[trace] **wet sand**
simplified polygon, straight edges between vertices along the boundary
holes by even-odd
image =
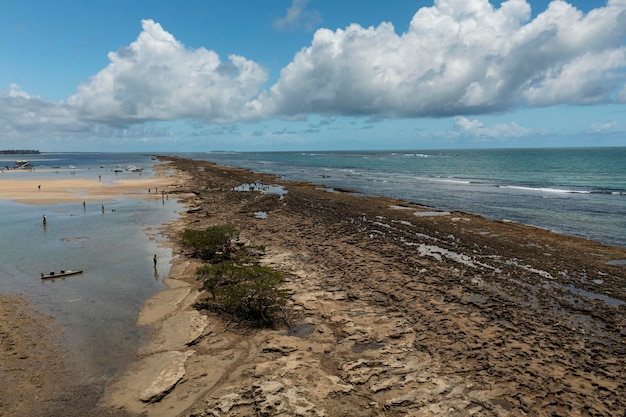
[[[105,202],[119,196],[143,196],[163,183],[164,173],[159,171],[153,178],[116,180],[109,184],[95,180],[90,180],[82,178],[72,178],[37,180],[29,179],[10,179],[9,173],[0,178],[0,195],[2,199],[14,201],[25,204],[40,205],[86,201],[87,202]],[[155,193],[153,197],[159,197]]]
[[[167,289],[146,302],[137,323],[150,329],[152,342],[141,350],[136,364],[107,387],[99,403],[101,412],[154,416],[238,416],[261,415],[343,416],[623,416],[626,409],[626,273],[626,250],[513,223],[491,221],[465,213],[435,213],[433,209],[386,198],[369,198],[346,192],[329,192],[309,183],[285,182],[271,176],[194,161],[174,159],[172,164],[185,179],[168,190],[185,201],[189,211],[165,228],[175,254]],[[262,262],[284,272],[291,295],[286,327],[270,330],[250,330],[214,315],[195,311],[192,306],[200,295],[194,273],[199,261],[188,258],[175,242],[178,233],[188,227],[198,228],[225,223],[236,224],[246,245],[266,248]],[[281,195],[256,191],[233,191],[234,186],[259,182],[282,186],[287,192]]]

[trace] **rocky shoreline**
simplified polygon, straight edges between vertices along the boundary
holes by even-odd
[[[137,363],[107,387],[96,410],[79,415],[142,416],[154,417],[179,416],[624,416],[626,405],[626,250],[513,223],[496,222],[465,213],[443,213],[397,200],[359,196],[347,190],[330,190],[314,184],[284,181],[272,176],[185,159],[163,158],[176,170],[177,182],[163,189],[184,202],[188,210],[164,229],[175,255],[167,284],[170,288],[147,301],[138,319],[138,325],[149,327],[152,341],[139,352]],[[285,327],[269,330],[253,330],[209,313],[196,311],[192,305],[200,296],[194,270],[201,264],[176,244],[182,229],[233,223],[249,245],[266,247],[262,262],[284,273],[291,296]]]
[[[153,325],[155,342],[146,348],[137,367],[111,385],[103,404],[148,416],[496,416],[623,416],[626,409],[626,265],[626,250],[518,224],[491,221],[464,213],[441,213],[401,201],[355,195],[346,190],[328,190],[309,183],[286,182],[272,176],[195,161],[172,158],[170,163],[188,178],[175,190],[190,208],[167,232],[178,256],[169,279],[170,291],[147,303],[145,323]],[[198,262],[187,258],[175,242],[177,234],[186,227],[198,228],[227,223],[236,225],[250,244],[266,248],[262,262],[284,272],[292,297],[287,327],[271,330],[251,330],[192,309],[192,305],[199,295],[194,275]]]

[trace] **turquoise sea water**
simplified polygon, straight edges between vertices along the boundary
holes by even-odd
[[[212,161],[225,165],[248,168],[256,171],[277,174],[288,179],[310,181],[328,186],[352,189],[367,195],[393,197],[443,210],[455,210],[477,214],[492,219],[507,220],[549,229],[561,233],[583,237],[611,245],[626,246],[626,147],[612,148],[522,149],[466,150],[303,152],[272,152],[262,153],[214,152],[202,154],[185,154],[180,156]]]
[[[138,312],[144,301],[165,287],[162,281],[168,274],[171,251],[160,245],[159,226],[175,218],[178,205],[174,200],[148,199],[127,197],[105,202],[105,212],[101,208],[101,203],[88,202],[85,207],[79,203],[42,205],[27,205],[0,199],[0,286],[3,293],[24,294],[45,313],[53,317],[64,330],[63,340],[78,368],[83,371],[86,378],[106,380],[131,361],[144,339],[144,330],[135,326]],[[142,178],[151,177],[153,162],[149,156],[125,154],[45,154],[18,159],[29,159],[36,168],[34,172],[20,172],[2,173],[1,180],[48,178],[102,178],[103,182],[119,179],[139,178],[139,174],[125,171],[116,175],[113,170],[117,164],[143,166]],[[62,269],[84,269],[84,274],[53,280],[41,280],[39,274]],[[158,268],[154,270],[152,258],[155,253],[159,256]],[[43,228],[42,217],[45,213],[48,224]],[[61,168],[49,169],[53,164]],[[7,161],[12,157],[2,156]]]

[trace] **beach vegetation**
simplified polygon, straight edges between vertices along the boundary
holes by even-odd
[[[186,229],[182,232],[181,241],[182,245],[192,251],[191,255],[206,261],[212,260],[224,254],[230,240],[237,236],[239,232],[235,226],[230,224],[210,226],[203,230],[191,229]]]
[[[203,300],[196,304],[196,308],[207,309],[223,313],[259,327],[271,327],[277,324],[289,297],[288,292],[282,288],[284,281],[283,274],[269,267],[235,261],[226,261],[215,264],[205,264],[197,269],[196,275],[203,283],[202,289],[209,293]]]

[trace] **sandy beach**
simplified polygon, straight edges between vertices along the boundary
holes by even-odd
[[[492,221],[462,212],[443,213],[397,200],[363,197],[344,190],[326,190],[315,184],[287,182],[271,176],[194,161],[173,158],[168,168],[177,168],[173,178],[162,178],[158,186],[185,203],[189,211],[163,229],[176,256],[167,283],[169,288],[146,301],[136,323],[149,329],[152,341],[138,352],[137,363],[106,386],[104,393],[92,392],[82,401],[63,374],[63,352],[49,351],[46,357],[36,356],[45,339],[32,341],[32,327],[41,321],[21,298],[3,297],[3,306],[16,305],[21,309],[3,308],[0,320],[3,356],[1,375],[10,375],[14,383],[2,391],[0,410],[9,416],[35,415],[190,416],[623,416],[626,410],[626,250],[513,223]],[[265,248],[262,263],[284,272],[291,297],[284,327],[256,331],[192,307],[200,295],[194,269],[201,264],[176,244],[182,230],[228,223],[236,225],[247,245]],[[250,183],[274,184],[282,192],[237,191],[233,188]],[[136,183],[122,192],[144,194],[152,184]],[[102,197],[103,187],[91,183],[79,192]],[[41,192],[62,193],[69,187],[43,183]],[[47,366],[32,365],[35,356]],[[28,318],[18,323],[13,314]]]
[[[102,182],[97,179],[73,178],[55,178],[43,180],[27,179],[11,179],[11,172],[5,172],[0,178],[0,195],[2,199],[14,201],[25,204],[41,205],[70,202],[103,202],[108,201],[118,196],[145,196],[149,191],[164,185],[165,177],[165,167],[160,167],[152,178],[117,179],[110,183]],[[156,192],[153,197],[159,197]]]

